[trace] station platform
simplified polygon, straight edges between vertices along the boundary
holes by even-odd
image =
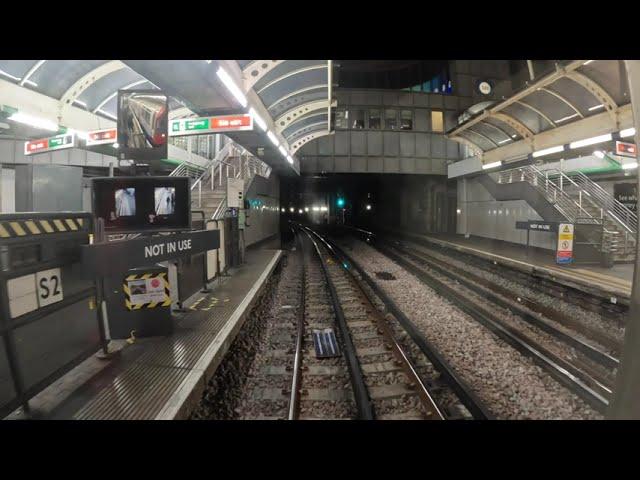
[[[263,247],[246,249],[244,264],[229,271],[230,275],[214,279],[209,285],[210,293],[197,293],[184,303],[185,313],[174,312],[174,333],[168,336],[137,339],[132,343],[125,341],[111,342],[116,352],[107,360],[92,356],[62,377],[30,401],[32,412],[30,418],[43,419],[130,420],[157,420],[186,419],[200,400],[205,387],[225,355],[282,256],[282,251]],[[20,408],[5,419],[25,419]]]
[[[533,275],[549,279],[591,294],[606,297],[612,297],[624,304],[628,304],[631,293],[632,280],[634,268],[634,264],[617,264],[610,268],[606,268],[590,265],[580,265],[572,264],[564,266],[556,265],[553,251],[538,249],[503,241],[474,236],[467,238],[463,235],[455,234],[432,234],[426,235],[407,232],[394,231],[393,233],[408,239],[414,238],[428,241],[463,253],[472,255],[510,267]]]

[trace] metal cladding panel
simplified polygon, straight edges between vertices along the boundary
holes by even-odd
[[[60,99],[66,90],[74,84],[78,80],[90,71],[107,62],[106,60],[46,60],[31,77],[30,80],[38,84],[36,90],[54,98]]]
[[[82,211],[82,168],[78,167],[57,165],[33,166],[33,211],[44,212],[77,211]]]
[[[398,94],[394,92],[384,92],[383,95],[383,105],[393,106],[397,106],[398,104]]]
[[[384,167],[383,158],[381,157],[371,157],[367,159],[367,172],[376,173],[383,173],[384,171]]]
[[[349,155],[350,142],[349,133],[348,131],[336,131],[334,137],[334,141],[335,155]]]
[[[366,157],[351,157],[351,171],[354,172],[367,172],[367,168],[368,160]]]
[[[414,109],[414,127],[415,131],[422,131],[426,132],[430,131],[430,110],[426,109]]]
[[[382,132],[373,132],[369,131],[371,132],[367,132],[367,151],[368,155],[374,155],[379,156],[383,154],[382,147],[383,140],[383,136]]]
[[[416,137],[416,150],[415,155],[418,157],[426,157],[430,156],[430,146],[431,134],[417,134]]]
[[[334,160],[335,160],[334,167],[334,171],[338,173],[346,173],[351,171],[351,166],[349,157],[343,156],[336,156]]]
[[[353,92],[351,95],[350,105],[382,105],[382,93],[369,93]]]
[[[322,171],[325,171],[330,172],[334,171],[334,161],[333,157],[318,157],[318,169]]]
[[[399,159],[397,158],[393,158],[385,157],[384,160],[384,172],[387,173],[398,173],[400,172],[400,168]]]
[[[51,152],[51,162],[55,164],[59,164],[64,165],[69,163],[70,154],[70,150],[62,150],[58,151],[55,151]]]
[[[437,158],[442,158],[445,156],[445,152],[444,137],[441,135],[431,135],[431,156]]]
[[[397,156],[399,151],[399,140],[398,135],[400,134],[396,132],[383,132],[384,152],[384,156]]]
[[[351,133],[351,138],[350,142],[351,146],[351,155],[366,155],[367,149],[367,132],[353,131]]]
[[[14,151],[17,145],[17,142],[0,140],[0,164],[5,163],[14,163],[15,159],[15,153]]]
[[[551,127],[551,125],[542,117],[531,109],[515,103],[504,108],[501,112],[511,116],[526,126],[531,131],[536,134]]]
[[[415,154],[415,140],[416,134],[410,133],[399,133],[400,143],[400,155],[403,157],[413,157]]]
[[[27,388],[31,387],[53,373],[60,368],[84,353],[94,352],[99,343],[98,321],[96,311],[89,308],[89,300],[86,298],[56,311],[42,320],[27,324],[15,330],[16,347],[18,359],[23,371]]]
[[[433,174],[442,175],[446,175],[447,173],[447,163],[445,159],[434,158],[431,162],[432,168],[432,172]]]
[[[318,155],[318,142],[316,141],[310,141],[302,146],[299,151],[302,155]]]
[[[85,90],[81,94],[78,99],[86,103],[88,109],[93,110],[107,97],[125,86],[138,81],[143,80],[143,77],[129,68],[126,67],[115,71],[99,79],[92,84]]]
[[[80,165],[84,166],[86,163],[87,151],[76,149],[71,149],[70,152],[69,165]]]
[[[414,158],[401,158],[400,161],[400,169],[399,169],[401,173],[407,173],[405,174],[415,173],[416,159]]]
[[[432,173],[432,160],[426,159],[416,159],[415,166],[415,173],[420,174],[427,174]]]
[[[445,108],[449,109],[458,110],[458,98],[457,96],[449,95],[444,95],[444,102]]]
[[[318,149],[319,155],[333,155],[334,151],[333,146],[333,136],[324,136],[318,138],[316,143],[318,144]]]
[[[430,106],[436,108],[440,108],[440,109],[444,108],[444,95],[436,94],[431,94],[429,100]]]
[[[403,106],[412,106],[413,104],[413,95],[410,93],[399,93],[398,96],[398,105]]]
[[[0,409],[14,398],[16,394],[13,384],[4,345],[4,341],[0,341]],[[1,336],[0,340],[2,340]]]
[[[587,65],[584,65],[577,70],[583,73],[609,93],[614,100],[619,106],[630,102],[629,90],[626,72],[623,60],[596,60]]]
[[[452,140],[445,139],[446,147],[446,154],[447,158],[452,159],[458,159],[460,155],[459,148],[459,144],[456,142]]]
[[[429,106],[429,96],[425,94],[418,93],[414,93],[413,101],[415,106],[425,107]]]

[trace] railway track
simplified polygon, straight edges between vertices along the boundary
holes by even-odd
[[[350,265],[340,259],[340,253],[321,236],[309,229],[304,228],[317,255],[331,296],[338,327],[338,332],[347,362],[359,419],[408,419],[493,418],[489,411],[398,309],[386,298],[380,298],[391,312],[386,316],[380,313],[373,297],[383,293],[367,282],[372,290],[369,294],[352,273]]]
[[[604,412],[607,408],[612,386],[614,371],[618,364],[618,360],[601,349],[566,332],[557,328],[540,313],[551,314],[529,299],[513,298],[513,294],[502,287],[420,251],[399,244],[378,241],[372,242],[375,248],[411,273],[438,293],[451,301],[472,317],[522,353],[530,357],[558,381],[582,398],[599,411]],[[497,313],[501,310],[511,312],[514,318],[507,320],[507,315]],[[552,339],[543,343],[540,338],[546,336]]]

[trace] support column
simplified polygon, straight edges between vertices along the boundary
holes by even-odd
[[[609,408],[608,417],[612,419],[640,419],[640,283],[640,259],[638,252],[639,237],[636,241],[636,256],[629,312],[625,332],[623,351],[616,379],[613,395],[613,400]],[[635,139],[637,149],[639,145],[640,122],[640,60],[625,60],[626,69],[635,128],[636,132]]]

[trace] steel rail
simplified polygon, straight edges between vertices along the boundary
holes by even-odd
[[[451,367],[416,327],[385,293],[378,287],[360,265],[328,238],[322,236],[315,231],[307,229],[326,245],[328,250],[342,262],[346,260],[362,279],[382,301],[403,328],[412,339],[421,351],[431,362],[446,381],[449,386],[456,394],[462,403],[475,419],[493,419],[494,415],[490,411],[462,379],[460,379]],[[350,269],[345,267],[360,289],[364,292]],[[432,398],[421,379],[419,385],[426,390],[428,397]],[[410,366],[411,361],[405,356],[407,361]],[[416,371],[415,376],[420,377]],[[399,345],[400,352],[404,355]],[[390,334],[395,341],[394,335]]]
[[[296,239],[296,243],[300,249],[301,261],[302,279],[299,311],[297,317],[297,329],[295,353],[294,357],[293,374],[289,407],[288,420],[294,420],[298,419],[299,413],[299,403],[300,399],[299,392],[301,372],[302,345],[304,338],[305,308],[306,296],[306,271],[302,247],[302,239],[293,232]]]
[[[609,405],[608,397],[611,393],[611,389],[587,374],[578,370],[572,365],[546,349],[532,342],[513,328],[507,325],[486,309],[437,278],[432,274],[412,264],[398,255],[388,251],[379,251],[407,270],[439,294],[451,301],[458,307],[519,351],[531,358],[542,367],[554,378],[582,398],[597,410],[604,413]]]
[[[324,261],[318,244],[306,230],[305,232],[313,245],[317,254],[326,283],[329,290],[336,319],[342,339],[346,361],[350,375],[355,400],[358,413],[358,419],[363,420],[373,420],[375,417],[372,403],[366,386],[364,380],[364,376],[357,358],[355,347],[351,338],[342,307],[340,303],[336,289]]]

